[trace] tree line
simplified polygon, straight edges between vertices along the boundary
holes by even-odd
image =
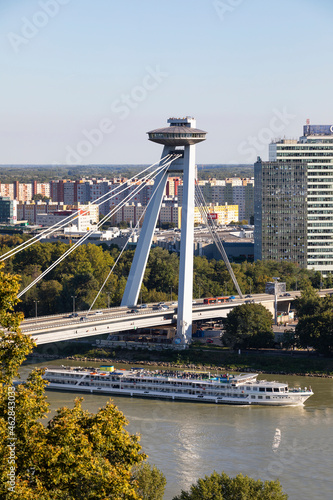
[[[18,307],[27,318],[36,315],[45,315],[72,311],[74,296],[76,310],[85,310],[89,308],[108,275],[110,270],[119,254],[119,249],[115,246],[88,244],[79,247],[57,266],[40,282],[23,295]],[[243,294],[264,293],[266,282],[272,281],[273,276],[279,276],[281,281],[285,281],[287,290],[302,289],[308,284],[316,288],[333,286],[333,277],[329,276],[323,280],[320,273],[300,268],[297,264],[271,261],[259,261],[252,263],[231,264]],[[171,253],[157,246],[150,253],[139,297],[139,302],[148,303],[177,299],[178,288],[179,259],[176,253]],[[38,242],[5,261],[5,271],[21,275],[21,291],[27,286],[67,250],[70,245],[63,243],[42,243]],[[223,261],[194,256],[194,273],[193,298],[221,296],[229,296],[236,293],[233,283]],[[119,305],[124,291],[134,252],[126,249],[93,307],[100,308]],[[0,251],[1,255],[23,242],[28,237],[0,235]]]

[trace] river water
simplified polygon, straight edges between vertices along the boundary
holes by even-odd
[[[275,375],[265,375],[258,378],[287,382],[291,386],[311,386],[314,394],[303,407],[283,408],[275,407],[235,406],[163,401],[115,396],[113,400],[129,421],[127,429],[130,433],[140,433],[143,451],[149,455],[149,462],[156,465],[166,475],[167,483],[164,500],[170,500],[183,489],[187,489],[200,477],[211,474],[215,470],[219,472],[224,471],[232,477],[240,473],[257,479],[266,480],[279,479],[290,500],[333,500],[333,379]],[[47,395],[52,416],[57,408],[63,406],[72,406],[74,398],[79,394],[48,391]],[[84,394],[84,407],[94,413],[109,400],[109,396]],[[83,362],[58,360],[49,362],[36,363],[22,367],[23,379],[32,366],[52,366],[66,364],[85,366]],[[99,366],[90,361],[89,366]]]

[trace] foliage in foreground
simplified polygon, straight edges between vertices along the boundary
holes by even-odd
[[[164,475],[156,466],[151,466],[148,462],[144,462],[137,466],[132,469],[133,480],[135,479],[137,486],[137,491],[139,495],[142,500],[163,500],[164,492],[166,484],[166,479]]]
[[[233,479],[223,472],[220,474],[214,471],[210,476],[206,476],[198,480],[196,484],[192,485],[189,492],[182,491],[180,495],[173,498],[173,500],[287,500],[288,496],[283,493],[280,483],[277,481],[266,481],[256,480],[240,474]]]

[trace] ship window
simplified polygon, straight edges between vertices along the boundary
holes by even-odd
[[[258,399],[263,399],[263,396],[258,396]]]
[[[253,387],[252,389],[253,391],[257,391],[259,389],[257,387]]]
[[[270,396],[266,396],[266,399],[270,399],[271,397]]]
[[[248,391],[252,390],[251,389],[251,387],[247,386],[246,389]]]
[[[259,390],[261,392],[265,392],[265,388],[260,387]]]
[[[272,388],[266,388],[266,392],[272,392]]]
[[[257,397],[253,395],[252,394],[251,399],[255,399]]]
[[[274,388],[274,392],[279,392],[279,388]]]

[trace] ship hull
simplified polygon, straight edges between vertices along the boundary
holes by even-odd
[[[241,395],[233,397],[210,396],[198,395],[170,393],[166,393],[154,391],[141,390],[115,389],[91,386],[86,387],[71,385],[56,384],[51,382],[45,389],[66,392],[76,392],[91,394],[98,394],[140,398],[155,399],[173,401],[192,402],[201,403],[233,405],[242,406],[288,406],[293,407],[298,406],[302,406],[304,403],[312,394],[297,394],[297,396],[292,396],[288,395],[283,398],[276,396],[277,400],[261,401],[254,401],[247,397],[241,397]]]

